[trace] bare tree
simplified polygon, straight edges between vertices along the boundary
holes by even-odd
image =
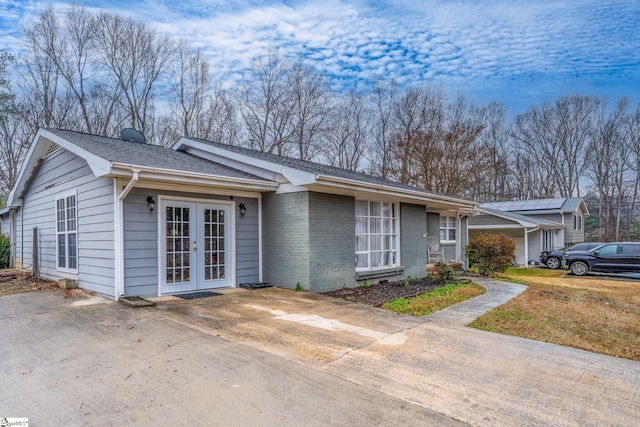
[[[281,155],[289,154],[290,150],[288,146],[294,139],[296,130],[292,119],[293,113],[293,103],[291,99],[292,92],[288,87],[291,66],[277,53],[271,51],[257,59],[249,73],[251,80],[241,88],[239,96],[241,113],[251,145],[258,150]]]
[[[369,138],[371,123],[371,115],[362,97],[352,93],[339,100],[328,117],[329,124],[328,129],[324,134],[324,140],[322,146],[326,162],[334,166],[349,170],[355,171],[359,169],[364,158],[370,147]]]
[[[371,151],[370,161],[371,165],[371,172],[378,175],[384,179],[388,178],[391,167],[391,143],[393,131],[393,105],[395,101],[397,88],[394,80],[387,84],[377,82],[372,95],[373,113],[373,127],[375,136],[374,139],[375,145]]]
[[[24,119],[24,113],[16,102],[16,97],[12,89],[9,76],[11,67],[15,60],[13,56],[0,50],[0,191],[6,194],[13,186],[18,175],[20,167],[28,150],[32,135],[30,127]]]
[[[508,124],[506,118],[506,109],[501,103],[491,102],[481,110],[483,129],[479,136],[479,140],[488,158],[488,167],[475,170],[476,178],[473,193],[474,200],[481,201],[502,200],[512,196],[510,186],[511,170],[509,166],[509,159],[512,154],[511,143],[512,143]]]
[[[115,86],[123,93],[119,100],[122,106],[127,112],[129,125],[144,133],[154,111],[154,90],[167,66],[169,61],[176,52],[176,44],[167,36],[163,36],[147,28],[145,24],[113,13],[101,12],[96,19],[96,43],[99,63],[110,71],[109,75]]]
[[[600,102],[598,98],[587,96],[572,95],[559,98],[554,104],[545,103],[541,108],[532,107],[527,112],[516,117],[516,130],[514,134],[522,150],[530,152],[539,164],[539,170],[547,172],[541,179],[552,182],[555,187],[554,193],[559,196],[568,197],[580,194],[580,179],[584,174],[588,164],[588,152],[586,148],[589,143],[596,112]]]
[[[295,130],[294,139],[298,156],[302,160],[312,160],[320,149],[317,145],[317,140],[331,106],[331,98],[327,92],[322,74],[296,63],[290,73],[288,86],[291,91],[293,125]]]
[[[420,167],[416,168],[416,164],[412,158],[416,151],[416,147],[427,144],[428,138],[439,139],[445,112],[445,99],[443,91],[426,88],[409,90],[393,104],[394,132],[390,149],[393,156],[390,176],[402,183],[406,184],[417,183],[419,174],[423,171]]]
[[[27,52],[24,58],[24,68],[21,73],[18,85],[25,105],[25,118],[34,132],[39,126],[52,127],[64,127],[71,128],[75,121],[74,116],[75,105],[68,88],[63,84],[64,79],[49,53],[59,36],[60,24],[51,6],[40,14],[38,20],[31,26],[23,29],[27,46]]]
[[[438,123],[439,127],[423,132],[418,133],[419,138],[412,151],[419,171],[419,184],[422,188],[458,197],[471,196],[475,183],[479,176],[477,172],[487,169],[491,163],[485,147],[479,142],[479,136],[484,127],[480,110],[467,104],[462,96],[458,96],[455,101],[444,108],[442,118]]]

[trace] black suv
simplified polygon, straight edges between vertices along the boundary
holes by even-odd
[[[558,250],[542,251],[540,255],[540,259],[541,263],[545,265],[551,269],[557,269],[562,266],[562,262],[563,256],[566,252],[573,251],[587,251],[596,248],[604,243],[598,242],[585,242],[583,243],[579,243],[568,248]]]
[[[589,251],[575,252],[567,252],[564,256],[564,260],[571,273],[580,276],[584,275],[591,271],[606,272],[633,272],[640,271],[640,243],[634,242],[624,242],[622,243],[613,243],[605,244]]]

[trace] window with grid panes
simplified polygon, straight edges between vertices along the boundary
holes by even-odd
[[[356,200],[355,243],[356,248],[355,265],[357,270],[363,270],[390,267],[398,265],[399,260],[398,251],[398,230],[397,207],[394,203],[373,201]]]
[[[63,270],[77,271],[78,267],[77,228],[77,205],[76,194],[72,193],[56,198],[56,239],[57,268]]]
[[[456,238],[456,218],[451,216],[440,216],[440,243],[446,243],[455,242]]]

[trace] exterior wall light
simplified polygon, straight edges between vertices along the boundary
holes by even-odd
[[[155,208],[156,204],[155,200],[151,197],[153,196],[148,196],[146,200],[148,204],[148,209],[149,207],[150,212],[153,212]]]
[[[242,203],[240,204],[239,205],[240,215],[243,216],[244,216],[244,213],[245,215],[247,209],[246,208],[244,204]]]

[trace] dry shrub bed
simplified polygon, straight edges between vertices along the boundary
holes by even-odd
[[[57,290],[64,293],[65,298],[74,298],[88,295],[86,291],[79,289],[66,290],[59,288],[58,283],[42,278],[38,278],[34,280],[29,272],[22,272],[15,270],[0,270],[0,296],[4,296],[19,293],[46,290]]]
[[[444,281],[434,278],[425,277],[417,279],[404,281],[392,281],[381,283],[374,283],[369,286],[363,286],[352,288],[345,288],[335,291],[325,292],[324,295],[330,296],[377,307],[382,307],[385,303],[400,298],[410,298],[433,290],[444,285]]]
[[[527,285],[530,288],[518,297],[478,318],[470,326],[481,329],[564,345],[618,357],[640,361],[640,282],[612,279],[603,277],[593,278],[583,278],[567,275],[561,270],[556,277],[523,277],[513,272],[507,276]]]

